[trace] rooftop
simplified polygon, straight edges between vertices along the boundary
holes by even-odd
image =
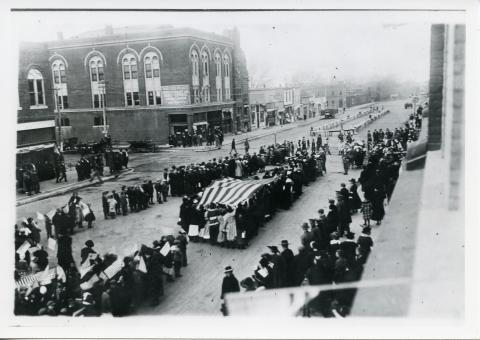
[[[150,39],[167,38],[190,37],[213,41],[225,44],[233,44],[233,41],[227,36],[186,27],[182,27],[176,28],[170,25],[162,25],[158,26],[150,25],[139,25],[133,26],[117,27],[107,26],[103,29],[93,30],[87,31],[66,39],[61,38],[57,40],[47,42],[50,49],[70,47],[81,45],[98,45],[121,42],[133,42],[139,40]]]

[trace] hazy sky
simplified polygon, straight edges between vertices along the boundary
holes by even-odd
[[[265,82],[269,85],[278,85],[293,78],[308,79],[329,79],[335,74],[338,79],[368,80],[379,77],[393,76],[399,80],[427,81],[429,71],[430,26],[431,22],[459,21],[463,19],[458,13],[456,17],[439,12],[417,12],[413,13],[381,12],[283,12],[191,13],[135,12],[34,12],[32,13],[13,13],[12,17],[18,40],[33,41],[55,40],[57,31],[62,31],[67,38],[88,30],[101,29],[108,24],[118,27],[138,25],[159,25],[168,24],[178,27],[187,26],[212,32],[220,33],[226,28],[237,26],[241,35],[241,44],[246,56],[252,84]]]

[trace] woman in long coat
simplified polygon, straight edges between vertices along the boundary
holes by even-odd
[[[358,194],[357,189],[357,185],[355,179],[350,179],[351,185],[349,189],[349,206],[352,211],[356,212],[361,206],[361,200]]]
[[[385,194],[384,191],[378,188],[375,188],[373,192],[372,203],[372,215],[371,219],[376,221],[377,223],[375,224],[379,225],[383,219],[385,212],[383,204],[385,198]]]

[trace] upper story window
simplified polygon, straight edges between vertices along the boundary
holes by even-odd
[[[55,99],[55,104],[57,109],[68,109],[68,95],[66,79],[66,70],[65,63],[60,59],[56,59],[52,64],[53,87],[56,100]]]
[[[123,68],[124,80],[133,79],[138,79],[138,66],[136,60],[133,56],[133,55],[128,54],[126,55],[125,55],[122,61]]]
[[[215,77],[215,84],[217,97],[217,101],[222,101],[222,59],[219,53],[217,52],[216,51],[214,58],[216,74]]]
[[[144,60],[146,97],[147,99],[147,105],[161,105],[162,101],[161,89],[160,72],[160,67],[159,56],[154,52],[150,52],[145,55]]]
[[[138,76],[138,65],[137,60],[133,54],[128,53],[123,56],[122,61],[124,92],[125,106],[136,106],[140,105],[139,95]]]
[[[52,65],[52,70],[53,74],[54,84],[59,84],[66,83],[66,73],[65,64],[60,60],[56,60]]]
[[[207,79],[208,81],[209,74],[209,70],[208,55],[206,51],[203,51],[201,56],[202,58],[202,71],[204,80]]]
[[[40,71],[36,69],[30,69],[27,76],[30,105],[33,108],[42,106],[43,108],[45,105],[45,100],[44,81],[43,77]]]
[[[90,64],[90,69],[91,81],[93,82],[104,81],[104,65],[103,61],[100,57],[96,56],[98,57],[93,57],[90,61],[89,66]]]
[[[228,55],[229,54],[225,54],[223,58],[224,66],[224,79],[225,95],[225,99],[229,100],[231,98],[230,89],[230,59]]]
[[[145,78],[159,78],[160,76],[160,68],[159,59],[157,55],[152,52],[148,54],[147,54],[144,60],[145,70]]]
[[[196,50],[194,48],[191,52],[191,57],[190,55],[192,66],[192,85],[195,86],[199,86],[199,56]]]
[[[104,60],[97,55],[93,57],[89,60],[89,65],[91,85],[92,95],[92,104],[93,108],[99,108],[103,107],[105,99],[105,83],[104,85],[105,77]]]

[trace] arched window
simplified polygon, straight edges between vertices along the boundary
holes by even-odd
[[[191,58],[192,68],[192,83],[193,91],[194,103],[198,103],[200,101],[199,90],[199,84],[200,86],[199,77],[199,57],[198,52],[194,49],[192,49],[190,57]]]
[[[202,76],[203,74],[202,81],[202,101],[207,103],[210,102],[210,96],[209,75],[209,57],[207,52],[206,51],[202,51],[201,57],[202,61]]]
[[[225,95],[225,99],[229,100],[231,99],[230,88],[230,59],[228,55],[228,54],[225,53],[223,58],[224,64],[224,79]]]
[[[215,85],[216,89],[217,101],[220,102],[222,101],[222,60],[221,55],[217,52],[216,52],[214,57],[216,73],[215,78]]]
[[[123,56],[122,60],[123,78],[124,88],[125,106],[136,106],[140,105],[139,97],[138,82],[138,64],[136,59],[133,54],[128,53]]]
[[[68,109],[68,94],[66,80],[66,70],[65,63],[60,59],[56,59],[52,64],[53,83],[53,87],[55,96],[55,102],[56,108],[63,109]]]
[[[105,95],[105,84],[103,83],[105,79],[104,74],[104,64],[103,60],[98,56],[93,56],[89,61],[89,68],[91,81],[92,97],[93,108],[99,108],[103,107],[104,103]]]
[[[161,94],[160,67],[159,58],[157,54],[153,52],[150,52],[145,55],[144,59],[145,79],[146,91],[147,105],[161,105],[162,101]]]
[[[43,77],[40,71],[36,69],[30,69],[27,76],[30,104],[31,108],[40,107],[45,107],[45,99],[44,82]]]

